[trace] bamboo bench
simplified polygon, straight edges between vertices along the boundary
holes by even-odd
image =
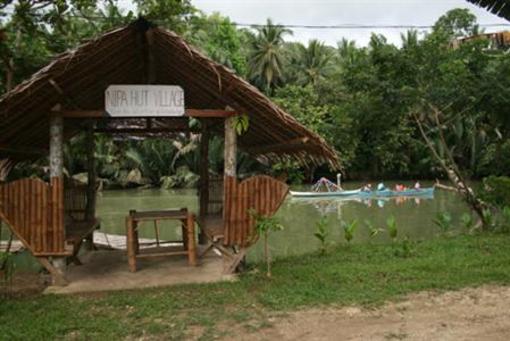
[[[64,189],[64,214],[65,238],[66,244],[72,246],[72,254],[70,260],[79,265],[81,263],[77,257],[84,240],[88,242],[90,248],[94,249],[93,240],[93,232],[100,228],[100,221],[96,218],[87,218],[86,210],[87,206],[87,186],[76,182],[69,178]]]
[[[131,272],[137,272],[137,258],[143,258],[182,255],[187,255],[189,264],[194,267],[197,264],[195,238],[195,216],[184,207],[179,210],[149,211],[139,211],[131,210],[126,218],[127,252],[129,268]],[[157,224],[162,220],[177,220],[182,222],[182,240],[177,242],[182,242],[183,250],[173,250],[167,247],[159,247],[154,250],[147,249],[140,253],[140,246],[138,238],[139,223],[144,222],[153,221],[155,227],[158,246],[159,246],[159,228]]]

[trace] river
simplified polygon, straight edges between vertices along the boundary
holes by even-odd
[[[455,193],[436,189],[433,199],[400,199],[353,201],[341,201],[337,199],[317,200],[305,200],[288,197],[277,214],[284,227],[283,231],[273,233],[270,238],[271,254],[276,257],[300,254],[317,250],[319,243],[314,236],[317,221],[324,215],[328,218],[329,243],[344,243],[343,233],[341,221],[350,222],[355,219],[359,221],[352,243],[383,243],[391,240],[384,231],[371,238],[364,220],[368,220],[376,227],[385,228],[386,219],[392,215],[396,218],[399,238],[408,238],[412,240],[429,239],[441,232],[433,222],[439,212],[449,212],[453,218],[452,225],[454,229],[461,228],[460,218],[463,213],[470,212],[468,208]],[[196,213],[198,200],[194,189],[169,190],[135,190],[126,190],[106,191],[100,194],[97,205],[98,215],[102,220],[101,229],[105,233],[125,234],[124,219],[130,209],[143,210],[165,209],[187,207]],[[174,239],[180,232],[179,224],[172,222],[161,222],[161,239]],[[261,245],[257,245],[248,256],[248,260],[256,260],[261,258]],[[141,237],[154,238],[154,228],[141,228]],[[344,185],[347,190],[360,187],[361,183],[351,182]],[[309,186],[293,187],[293,190],[309,190]],[[426,182],[422,186],[432,185]],[[394,186],[390,181],[387,186]]]

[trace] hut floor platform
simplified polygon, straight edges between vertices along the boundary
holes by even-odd
[[[129,271],[126,252],[121,250],[100,250],[89,252],[79,257],[84,265],[69,265],[66,276],[70,283],[65,287],[49,286],[44,293],[67,294],[121,290],[126,290],[166,286],[189,283],[204,283],[236,280],[235,275],[223,275],[223,259],[212,251],[199,260],[199,265],[195,267],[188,265],[187,257],[181,256],[142,259],[138,259],[139,270],[133,274]]]

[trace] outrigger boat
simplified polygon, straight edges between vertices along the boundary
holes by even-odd
[[[337,185],[326,178],[322,178],[312,186],[312,191],[308,192],[298,191],[290,191],[290,193],[293,197],[300,198],[316,198],[347,197],[369,198],[386,197],[414,197],[433,196],[435,187],[421,188],[419,189],[411,188],[398,191],[389,189],[377,190],[366,190],[362,189],[350,190],[343,190],[340,181],[341,178],[339,173],[337,176]],[[328,191],[320,191],[321,187],[325,187]]]

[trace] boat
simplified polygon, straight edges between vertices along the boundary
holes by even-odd
[[[331,197],[340,197],[359,196],[363,193],[361,189],[356,189],[358,190],[348,190],[338,191],[318,192],[312,191],[312,192],[290,191],[290,194],[294,197],[308,198]]]
[[[435,187],[419,188],[409,188],[397,191],[386,188],[381,190],[367,190],[363,189],[347,190],[343,190],[340,184],[340,175],[337,175],[337,185],[325,178],[319,179],[312,187],[312,191],[307,192],[297,191],[290,191],[291,197],[302,198],[333,198],[337,197],[350,198],[376,198],[399,197],[420,197],[433,196]],[[327,191],[320,191],[321,187],[325,187]]]
[[[434,193],[435,187],[429,187],[417,189],[411,188],[399,191],[391,190],[389,189],[379,190],[368,192],[364,192],[364,195],[368,196],[377,197],[385,197],[408,196],[432,196]]]
[[[294,191],[290,191],[290,193],[293,197],[302,198],[311,198],[344,197],[374,198],[387,197],[393,197],[404,196],[408,197],[423,196],[432,196],[434,193],[434,187],[428,187],[430,188],[414,189],[408,189],[400,191],[390,190],[388,189],[376,191],[365,191],[360,189],[354,190],[333,191],[325,192],[317,192],[313,191],[309,192]]]

